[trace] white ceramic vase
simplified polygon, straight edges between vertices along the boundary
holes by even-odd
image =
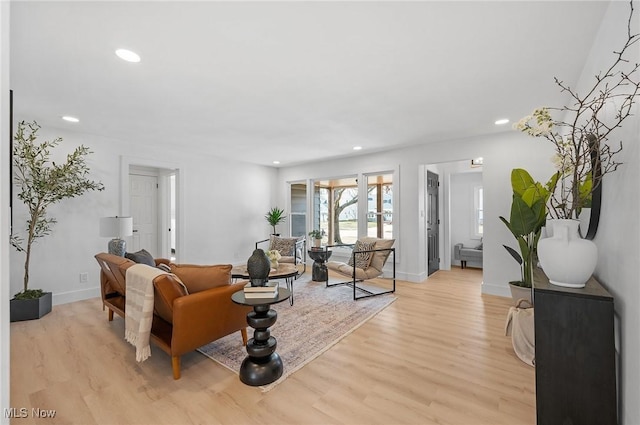
[[[581,238],[578,233],[579,221],[567,219],[547,220],[547,238],[539,240],[537,248],[540,265],[552,284],[563,287],[578,288],[583,288],[595,269],[597,262],[597,247],[592,241]]]

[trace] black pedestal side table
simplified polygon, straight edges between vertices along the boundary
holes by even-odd
[[[314,260],[312,271],[312,280],[318,282],[327,282],[328,271],[325,262],[331,257],[332,251],[322,248],[313,248],[308,250],[308,254],[310,258]]]
[[[253,307],[253,311],[247,313],[247,322],[254,330],[254,336],[247,343],[246,348],[248,355],[242,362],[239,372],[240,380],[247,385],[254,386],[266,385],[275,381],[283,375],[283,361],[276,352],[277,342],[275,338],[271,336],[269,328],[277,321],[277,312],[270,308],[271,304],[279,303],[288,299],[292,293],[287,289],[279,288],[278,296],[274,298],[247,299],[242,291],[235,292],[231,298],[234,303]]]

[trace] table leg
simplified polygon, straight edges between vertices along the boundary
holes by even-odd
[[[285,279],[285,280],[287,288],[290,292],[291,294],[289,300],[291,306],[292,306],[294,301],[293,298],[293,289],[294,277],[289,277]]]
[[[248,355],[242,362],[239,373],[240,380],[247,385],[256,386],[265,385],[273,382],[282,376],[283,370],[283,363],[279,355],[275,352],[277,345],[276,339],[270,335],[269,328],[277,321],[277,314],[275,310],[271,309],[269,305],[259,305],[253,307],[253,311],[247,314],[247,323],[254,329],[254,337],[249,340],[246,348]]]
[[[318,282],[325,282],[327,279],[328,270],[325,262],[317,260],[313,262],[312,273],[312,280]]]

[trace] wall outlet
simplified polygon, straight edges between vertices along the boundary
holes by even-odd
[[[88,281],[88,273],[84,272],[82,273],[80,273],[79,278],[80,283],[87,283]]]

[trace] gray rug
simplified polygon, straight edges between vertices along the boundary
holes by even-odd
[[[352,289],[346,286],[326,288],[324,282],[310,282],[310,273],[306,273],[294,282],[294,305],[290,306],[287,300],[271,307],[278,312],[277,321],[271,329],[271,335],[277,339],[277,351],[284,363],[283,376],[277,381],[269,385],[261,387],[263,391],[268,391],[291,374],[321,354],[393,302],[396,298],[393,293],[354,301]],[[235,333],[197,349],[201,353],[237,373],[243,360],[246,356],[246,349],[242,345],[239,333]],[[253,330],[248,328],[249,338],[252,338]]]

